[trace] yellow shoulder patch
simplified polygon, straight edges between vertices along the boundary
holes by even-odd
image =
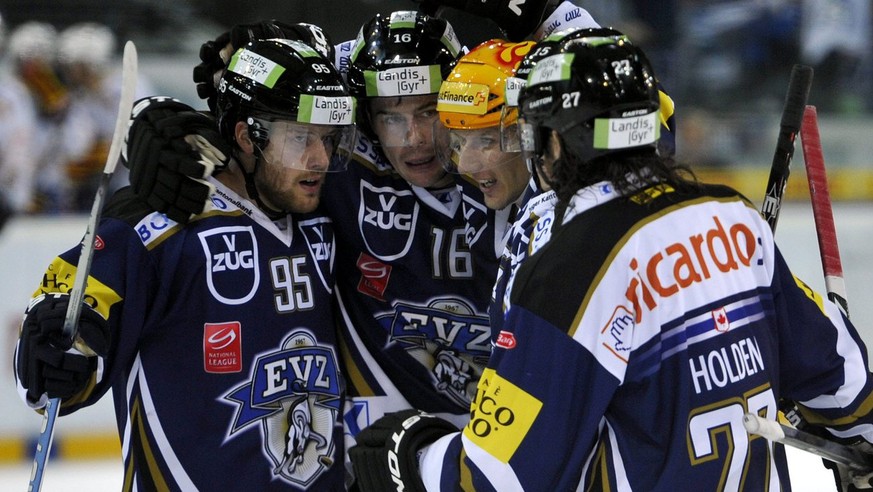
[[[648,203],[663,194],[674,192],[676,191],[672,186],[665,184],[658,184],[646,188],[637,193],[630,198],[634,203],[641,204]]]
[[[39,288],[35,291],[32,297],[38,296],[44,293],[69,293],[73,286],[77,270],[77,266],[64,261],[60,257],[56,257],[48,267]],[[123,299],[116,292],[92,276],[88,276],[84,301],[97,311],[104,319],[108,319],[111,306]]]
[[[488,368],[483,372],[478,385],[476,398],[471,404],[471,420],[462,432],[467,438],[503,463],[508,463],[530,429],[542,407],[542,402],[525,391],[497,374],[493,369]]]
[[[811,288],[811,287],[796,276],[793,275],[795,281],[799,288],[801,288],[809,299],[813,301],[824,315],[827,316],[824,309],[823,300],[822,296]]]

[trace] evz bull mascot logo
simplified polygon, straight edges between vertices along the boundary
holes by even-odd
[[[379,322],[390,334],[390,343],[400,347],[429,370],[434,388],[462,406],[468,406],[474,396],[477,382],[490,354],[490,329],[487,317],[476,313],[475,309],[468,303],[460,299],[440,298],[431,300],[427,305],[415,305],[399,302],[394,304],[395,311],[378,316]]]
[[[227,439],[233,439],[235,434],[255,423],[261,424],[265,455],[271,460],[273,473],[286,481],[306,487],[338,460],[334,438],[341,404],[339,376],[336,357],[333,348],[318,345],[316,339],[307,329],[297,329],[287,337],[278,351],[259,355],[252,367],[250,379],[225,395],[223,399],[237,406],[237,411]]]

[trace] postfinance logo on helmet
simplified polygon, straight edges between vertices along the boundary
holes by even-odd
[[[522,81],[514,77],[516,69],[535,44],[531,42],[512,43],[502,40],[490,40],[479,45],[458,60],[457,64],[440,88],[437,110],[440,114],[440,119],[447,128],[462,129],[471,129],[496,126],[500,123],[502,109],[509,103],[507,89],[512,92],[513,103],[517,100],[516,93]]]
[[[440,89],[437,102],[439,120],[434,129],[435,147],[438,157],[447,170],[464,174],[473,174],[520,161],[518,135],[515,126],[517,118],[517,94],[524,81],[514,75],[522,61],[536,43],[530,42],[513,43],[500,39],[494,39],[482,43],[460,58]],[[483,180],[495,182],[496,177],[480,175]],[[527,182],[526,178],[521,180],[522,185]]]

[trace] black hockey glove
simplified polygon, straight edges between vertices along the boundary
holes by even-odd
[[[17,379],[26,390],[27,401],[37,404],[44,394],[49,398],[66,399],[79,393],[86,387],[97,366],[97,357],[107,357],[110,345],[110,332],[107,320],[85,303],[82,308],[79,320],[76,344],[62,333],[70,298],[68,294],[52,293],[39,296],[33,299],[28,307],[21,328],[17,350],[15,367]]]
[[[861,471],[856,470],[844,465],[836,463],[827,459],[823,459],[824,466],[832,471],[838,491],[843,492],[855,492],[867,490],[873,490],[873,470]],[[873,453],[873,448],[869,443],[865,443],[853,445],[863,451],[869,453]]]
[[[873,490],[873,469],[862,471],[856,470],[849,467],[826,459],[822,459],[824,466],[832,471],[838,491],[843,492],[854,492],[868,490]],[[873,447],[865,441],[851,445],[859,450],[869,454],[873,454]]]
[[[195,111],[190,107],[174,99],[165,97],[150,97],[139,101],[135,104],[124,150],[123,160],[129,169],[131,187],[137,196],[146,201],[152,209],[165,213],[170,219],[184,224],[194,215],[201,213],[213,189],[212,185],[203,179],[225,168],[231,154],[231,147],[221,136],[214,120],[208,115]]]
[[[348,450],[349,456],[352,463],[358,489],[362,492],[379,492],[399,489],[417,492],[424,492],[424,486],[419,474],[418,453],[420,449],[447,434],[459,431],[456,427],[447,421],[432,415],[416,410],[406,410],[387,414],[360,432],[356,437],[357,444]]]
[[[854,492],[873,489],[873,469],[864,471],[856,470],[844,465],[836,463],[828,459],[822,458],[822,462],[825,468],[829,469],[833,474],[836,485],[836,490],[840,492]],[[837,438],[823,427],[818,425],[803,424],[802,430],[824,439],[840,442],[858,448],[858,450],[866,453],[873,454],[873,446],[862,439],[860,442],[847,442]]]
[[[301,41],[314,48],[333,62],[334,56],[334,46],[320,27],[310,24],[287,24],[273,19],[256,23],[235,25],[231,30],[220,35],[214,40],[202,43],[199,54],[201,63],[193,68],[193,77],[199,98],[206,100],[211,111],[215,114],[218,83],[226,67],[236,50],[252,40],[260,39],[283,38]]]
[[[522,41],[532,35],[540,25],[554,10],[562,0],[527,0],[521,2],[517,0],[413,0],[420,4],[419,10],[428,15],[438,15],[440,7],[450,7],[494,21],[505,35],[509,41],[517,42]]]

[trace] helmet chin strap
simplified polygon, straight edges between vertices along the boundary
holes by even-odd
[[[261,198],[256,186],[254,177],[261,164],[262,152],[256,147],[257,151],[255,157],[254,169],[250,173],[240,166],[243,171],[244,178],[247,192],[249,196],[267,216],[269,218],[273,221],[280,219],[288,214],[283,211],[276,210],[266,205]]]

